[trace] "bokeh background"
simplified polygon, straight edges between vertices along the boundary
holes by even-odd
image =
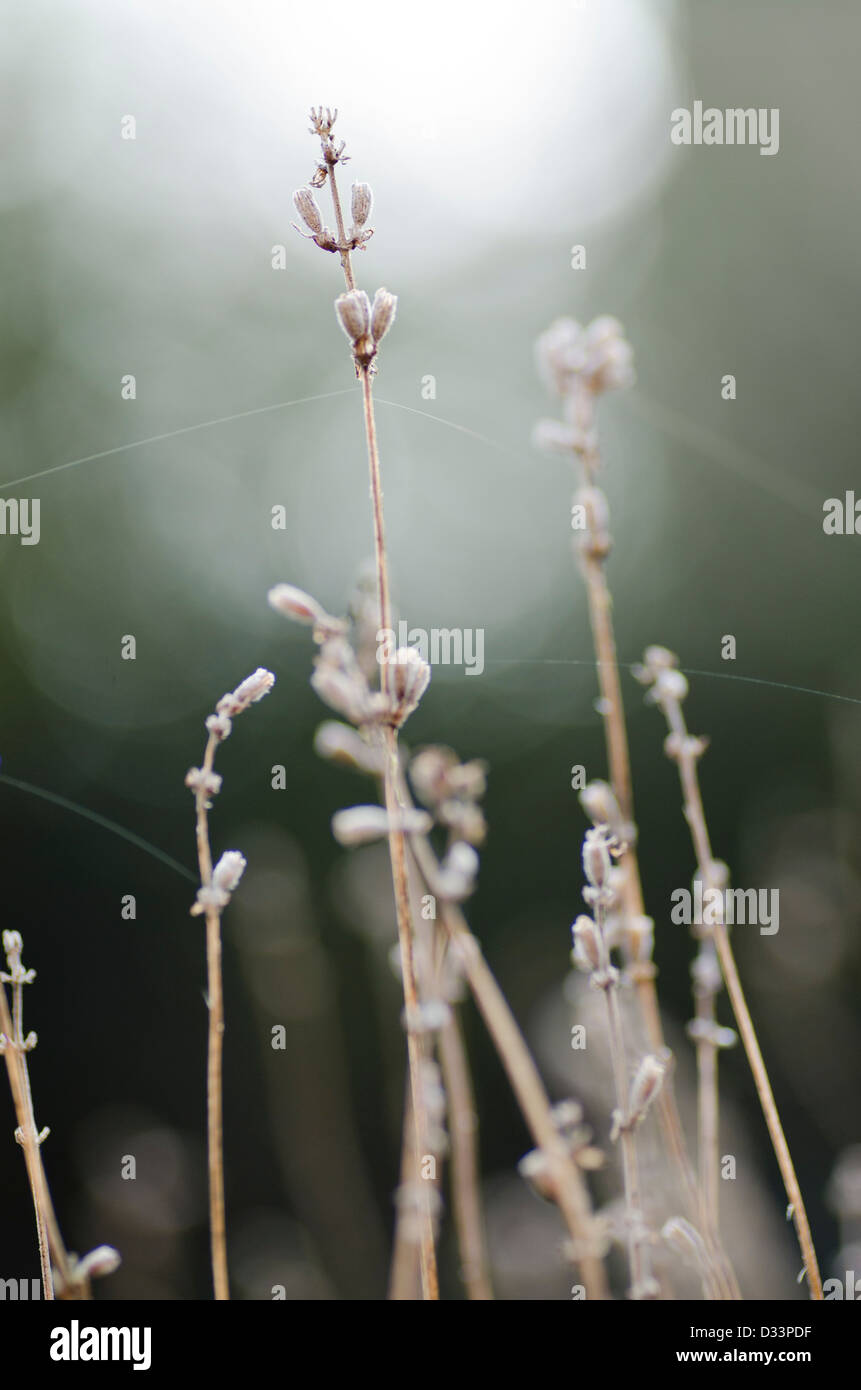
[[[398,1154],[404,1054],[385,867],[373,850],[348,859],[330,840],[329,817],[369,790],[314,758],[310,741],[324,711],[308,688],[311,642],[266,608],[266,588],[288,579],[340,612],[372,545],[359,400],[333,307],[338,264],[292,232],[292,192],[314,172],[308,105],[337,103],[352,176],[372,183],[376,234],[359,262],[360,284],[399,293],[399,319],[381,355],[378,395],[392,573],[399,610],[413,626],[484,628],[486,673],[440,668],[408,734],[489,762],[489,834],[471,920],[558,1097],[579,1093],[601,1137],[607,1116],[570,1048],[569,924],[579,909],[582,814],[569,782],[572,764],[604,774],[586,605],[570,551],[570,471],[529,444],[534,419],[553,412],[533,371],[533,339],[557,315],[617,314],[635,347],[638,386],[601,404],[601,427],[616,546],[610,564],[621,661],[635,663],[648,641],[672,646],[691,675],[690,725],[713,741],[702,771],[714,845],[740,885],[780,888],[779,935],[737,932],[737,950],[827,1275],[851,1268],[852,1145],[861,1139],[858,895],[861,732],[857,538],[823,535],[822,503],[857,483],[857,71],[861,16],[849,0],[787,5],[621,0],[328,4],[33,0],[5,6],[1,495],[41,499],[40,544],[0,536],[0,795],[3,926],[20,930],[38,979],[26,998],[26,1023],[40,1034],[31,1069],[49,1179],[71,1248],[115,1243],[126,1260],[100,1297],[208,1298],[204,1133],[205,1004],[202,928],[187,915],[194,892],[193,813],[183,774],[203,753],[203,719],[219,696],[260,664],[277,673],[275,693],[239,721],[218,762],[226,783],[212,816],[214,848],[241,847],[250,867],[226,920],[226,1137],[231,1268],[238,1298],[384,1297]],[[513,1173],[529,1142],[478,1019],[467,1004],[464,1019],[476,1073],[488,1227],[499,1297],[567,1298],[556,1220]],[[647,906],[657,920],[659,982],[687,1096],[690,942],[667,921],[670,891],[689,882],[693,862],[660,721],[625,674]],[[749,1298],[802,1297],[782,1192],[742,1053],[726,1056],[723,1151],[738,1155],[739,1177],[722,1191],[728,1236]],[[669,112],[700,98],[706,105],[780,108],[780,152],[671,145]],[[10,1102],[0,1097],[1,1276],[37,1275],[32,1218]],[[460,1295],[449,1228],[442,1238],[444,1293]],[[288,1028],[285,1053],[268,1046],[275,1023]],[[737,376],[737,400],[721,400],[723,374]],[[120,1179],[124,1154],[137,1156],[136,1182]],[[737,661],[720,659],[723,635],[737,637]],[[272,765],[286,766],[286,790],[271,789]],[[120,659],[124,635],[136,636],[136,661]],[[572,245],[586,246],[586,269],[571,269]],[[136,920],[120,917],[125,894],[136,896]]]

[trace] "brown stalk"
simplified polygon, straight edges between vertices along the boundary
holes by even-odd
[[[822,1283],[806,1210],[755,1029],[742,987],[725,922],[721,920],[713,928],[713,937],[724,980],[748,1060],[789,1203],[812,1299],[818,1301],[823,1299]],[[721,889],[715,877],[714,864],[699,782],[696,758],[693,753],[685,719],[678,699],[666,696],[659,701],[675,741],[674,759],[678,762],[682,790],[684,814],[689,827],[699,870],[704,886]]]
[[[610,1297],[602,1259],[595,1253],[594,1222],[586,1181],[566,1148],[552,1117],[550,1102],[533,1059],[508,1004],[459,907],[440,898],[441,920],[464,969],[464,974],[493,1041],[535,1145],[547,1157],[557,1201],[571,1236],[576,1260],[580,1267],[587,1298],[601,1300]],[[431,892],[435,894],[438,865],[431,846],[422,835],[410,835],[410,850],[421,875]],[[403,791],[404,804],[408,804],[408,792]]]
[[[393,829],[388,836],[397,920],[405,1005],[409,1070],[417,1173],[424,1150],[428,1128],[420,1077],[421,1045],[414,1026],[419,1006],[413,954],[413,928],[410,904],[405,842],[403,833]],[[372,391],[373,363],[356,360],[356,369],[362,385],[364,423],[370,476],[380,619],[381,628],[391,630],[391,613],[380,463]],[[330,136],[333,120],[329,120],[324,130],[318,129],[336,221],[340,259],[348,292],[355,290],[355,280],[337,184],[336,167],[341,157]],[[423,1300],[437,1300],[439,1295],[432,1213],[422,1212],[422,1233],[420,1247]],[[396,825],[399,807],[398,784],[398,733],[393,725],[385,730],[384,801],[392,823]],[[389,671],[385,661],[381,669],[381,689],[384,694],[389,692]],[[405,1123],[411,1123],[407,1113]]]
[[[10,1014],[4,983],[0,979],[0,1029],[5,1039],[3,1050],[18,1126],[16,1137],[22,1148],[34,1207],[44,1299],[55,1300],[52,1260],[60,1278],[61,1298],[91,1299],[89,1281],[76,1279],[72,1261],[65,1247],[53,1205],[41,1155],[41,1143],[46,1134],[40,1134],[36,1125],[23,1030],[21,983],[12,982],[13,1006]]]
[[[208,1029],[207,1072],[207,1139],[209,1190],[210,1245],[215,1300],[224,1302],[230,1299],[227,1262],[223,1148],[222,1056],[223,1052],[224,1017],[221,957],[221,918],[218,909],[208,906],[205,913],[206,931]],[[212,882],[212,861],[209,837],[206,792],[200,788],[196,791],[196,839],[201,883],[205,888]],[[209,733],[202,766],[203,773],[211,773],[219,740],[214,733]]]
[[[589,537],[580,560],[586,586],[601,697],[600,707],[605,737],[610,782],[625,822],[635,824],[629,749],[612,614],[612,599],[606,577],[605,566],[610,537],[599,536],[591,508],[586,508]],[[676,1100],[672,1076],[668,1075],[656,1102],[665,1143],[681,1181],[689,1214],[694,1222],[703,1214],[700,1190],[692,1168]],[[652,964],[634,963],[630,969],[650,1050],[658,1054],[666,1047],[655,981],[656,970]],[[636,849],[631,843],[618,861],[625,872],[622,889],[627,920],[644,915],[645,909]],[[726,1299],[739,1297],[737,1285],[725,1253],[715,1246],[716,1234],[708,1231],[706,1241],[717,1264],[722,1267],[716,1277]],[[578,391],[572,413],[584,438],[594,439],[594,401],[590,391]],[[593,486],[601,460],[596,445],[574,448],[588,486]]]

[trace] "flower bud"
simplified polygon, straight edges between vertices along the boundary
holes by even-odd
[[[371,333],[375,343],[379,343],[388,331],[395,318],[397,303],[397,297],[381,287],[376,293],[373,305],[371,321]]]

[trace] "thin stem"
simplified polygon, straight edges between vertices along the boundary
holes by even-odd
[[[595,1253],[594,1221],[586,1182],[568,1151],[553,1120],[550,1103],[535,1064],[507,1002],[462,913],[455,904],[440,900],[442,923],[458,953],[468,983],[504,1067],[534,1143],[546,1156],[555,1188],[556,1199],[572,1237],[575,1261],[580,1266],[587,1298],[601,1300],[610,1297],[602,1259]],[[412,834],[409,845],[416,864],[431,893],[436,893],[437,865],[435,855],[425,837]]]
[[[811,1298],[818,1301],[823,1299],[821,1279],[806,1210],[751,1016],[745,998],[725,923],[720,920],[713,928],[713,940],[737,1025],[743,1042],[759,1099],[790,1206],[805,1269]],[[697,762],[679,699],[665,694],[659,701],[675,739],[674,755],[679,767],[685,818],[688,823],[700,874],[705,888],[723,889],[716,878],[709,834],[700,790]]]
[[[606,578],[605,566],[610,537],[600,534],[591,506],[586,508],[588,538],[580,561],[586,587],[601,697],[601,713],[604,731],[610,782],[625,822],[634,824],[634,811],[630,759],[612,613],[612,598]],[[659,1119],[666,1147],[674,1163],[682,1185],[689,1214],[694,1222],[702,1216],[702,1198],[689,1156],[677,1104],[672,1076],[668,1076],[657,1100]],[[650,1049],[659,1054],[666,1046],[655,983],[656,969],[650,962],[631,965],[640,1012]],[[622,894],[627,920],[644,915],[644,901],[636,849],[630,843],[618,862],[624,871]],[[567,403],[571,416],[586,437],[594,441],[594,398],[586,388],[578,390]],[[719,1278],[726,1297],[737,1297],[737,1283],[715,1231],[706,1231],[706,1242],[723,1273]],[[601,461],[596,444],[585,448],[575,448],[574,453],[581,466],[586,484],[592,487]]]
[[[206,931],[208,1029],[207,1074],[207,1132],[211,1261],[215,1299],[223,1302],[230,1299],[227,1263],[223,1144],[222,1056],[223,1050],[224,1018],[221,954],[221,915],[215,907],[208,906],[205,913]],[[208,828],[207,792],[199,786],[196,792],[196,838],[201,884],[206,888],[212,881],[212,862]],[[206,775],[212,772],[218,737],[210,732],[201,769]]]
[[[414,1029],[419,1003],[413,957],[413,934],[404,839],[403,833],[391,830],[388,837],[395,899],[406,1014],[407,1046],[415,1137],[416,1171],[420,1170],[428,1127],[421,1082],[421,1045]],[[372,375],[368,366],[357,367],[362,384],[364,421],[369,467],[381,627],[388,630],[392,627],[380,464],[372,392]],[[436,1300],[439,1296],[432,1212],[422,1209],[421,1263],[423,1300]],[[384,777],[384,799],[391,821],[396,824],[398,809],[398,749],[397,730],[390,726],[386,731],[386,755]],[[329,136],[321,139],[340,245],[346,247],[346,236],[336,176],[338,156]],[[347,291],[356,289],[350,251],[344,248],[340,253]],[[384,695],[390,689],[387,663],[381,663],[381,688]],[[411,1123],[405,1114],[405,1126]]]
[[[453,1204],[460,1256],[460,1266],[468,1298],[472,1301],[488,1301],[493,1299],[481,1211],[477,1141],[478,1120],[467,1058],[458,1017],[453,1014],[439,1034],[439,1053],[448,1105]]]
[[[26,1169],[34,1207],[43,1291],[47,1302],[55,1299],[52,1260],[60,1278],[62,1297],[89,1299],[91,1295],[87,1281],[75,1280],[71,1262],[61,1234],[50,1194],[41,1154],[41,1140],[35,1117],[23,1033],[21,984],[13,981],[13,1009],[10,1013],[4,985],[0,981],[0,1030],[6,1039],[3,1050],[18,1126],[17,1136],[23,1150]]]
[[[600,902],[595,903],[595,922],[600,940],[598,973],[593,977],[595,984],[599,983],[606,1001],[609,1045],[617,1108],[616,1126],[622,1153],[626,1235],[631,1283],[631,1296],[636,1299],[650,1296],[651,1270],[641,1200],[639,1169],[632,1117],[629,1104],[629,1082],[623,1024],[618,995],[618,973],[612,966],[604,926],[604,911]]]

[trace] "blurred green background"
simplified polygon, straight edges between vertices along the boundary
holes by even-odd
[[[702,771],[714,846],[741,885],[781,888],[779,935],[736,934],[739,958],[826,1272],[842,1272],[845,1235],[827,1198],[834,1162],[859,1136],[858,857],[861,763],[857,538],[823,535],[822,503],[857,484],[857,71],[861,16],[852,4],[651,3],[634,0],[436,6],[426,14],[384,0],[299,14],[288,5],[46,3],[4,6],[6,115],[0,496],[41,499],[40,544],[0,536],[0,752],[4,926],[20,929],[37,981],[26,997],[26,1023],[40,1034],[31,1069],[49,1176],[70,1246],[118,1245],[126,1264],[99,1292],[115,1298],[208,1298],[205,1210],[203,935],[187,912],[194,895],[193,805],[182,778],[203,753],[203,720],[220,695],[261,664],[278,675],[273,695],[240,720],[217,762],[226,782],[211,819],[214,847],[248,854],[246,881],[226,917],[226,1134],[231,1262],[237,1297],[383,1297],[399,1142],[404,1046],[388,952],[394,937],[384,871],[373,852],[348,862],[329,837],[330,815],[370,789],[314,759],[310,739],[324,711],[308,687],[312,643],[266,608],[266,588],[287,579],[341,612],[372,541],[359,397],[333,308],[340,268],[294,232],[291,194],[315,168],[307,106],[337,102],[352,175],[373,185],[375,236],[358,263],[359,284],[399,294],[399,318],[381,354],[377,391],[392,574],[398,608],[412,626],[484,628],[487,668],[481,679],[440,667],[408,734],[489,762],[489,836],[470,918],[558,1097],[581,1092],[563,998],[572,920],[580,908],[582,814],[569,784],[572,764],[605,774],[586,607],[570,548],[568,464],[532,450],[532,422],[554,412],[533,371],[533,339],[558,314],[619,316],[634,347],[639,384],[600,406],[615,548],[610,563],[620,660],[633,664],[649,641],[671,646],[691,676],[689,723],[713,741]],[[529,1142],[477,1018],[467,1004],[495,1276],[503,1298],[566,1298],[555,1223],[512,1174]],[[671,889],[689,882],[693,862],[660,720],[624,673],[647,906],[656,919],[661,996],[675,1030],[688,1018],[690,943],[667,922]],[[742,1054],[727,1056],[723,1151],[741,1154],[738,1184],[724,1184],[724,1211],[748,1297],[800,1297],[780,1186]],[[700,98],[708,105],[780,108],[780,152],[671,145],[668,114]],[[37,1273],[31,1214],[9,1101],[1,1101],[2,1277]],[[26,783],[114,822],[176,861],[173,867],[80,815],[3,779]],[[445,1293],[459,1296],[449,1232],[442,1241]],[[267,1046],[274,1023],[288,1027],[286,1054]],[[139,1160],[135,1184],[118,1176],[126,1153]],[[737,637],[737,661],[721,661],[722,635]],[[287,790],[271,790],[272,765],[287,767]],[[737,400],[720,399],[724,374],[736,375]],[[136,636],[136,661],[120,659],[123,635]],[[125,894],[136,895],[136,921],[120,918]],[[572,245],[586,246],[586,269],[571,269]],[[275,505],[287,507],[287,530],[270,527]]]

